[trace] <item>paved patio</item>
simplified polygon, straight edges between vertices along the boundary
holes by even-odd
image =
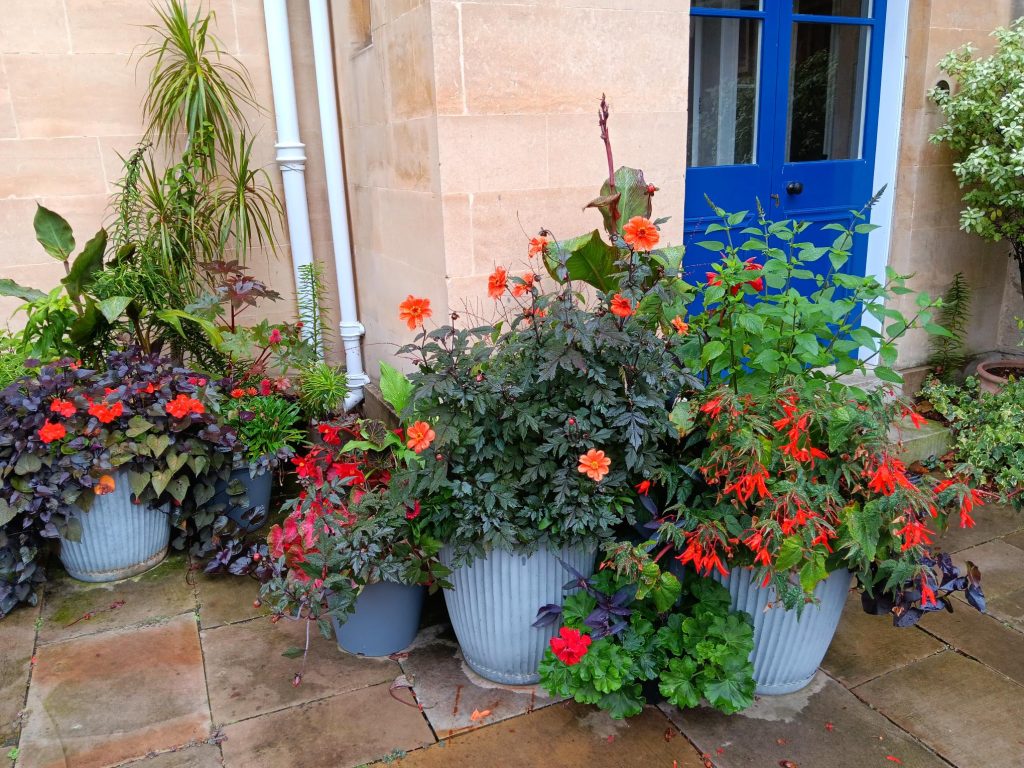
[[[653,707],[629,722],[616,722],[592,708],[547,699],[541,690],[500,688],[465,672],[439,603],[428,604],[425,628],[409,652],[388,660],[352,657],[317,635],[302,686],[291,685],[301,661],[281,654],[303,644],[303,627],[290,622],[270,623],[253,604],[255,584],[242,579],[189,574],[185,561],[177,557],[137,579],[94,587],[62,578],[50,583],[38,608],[18,611],[0,624],[0,744],[18,768],[93,768],[130,765],[151,768],[347,767],[374,764],[395,766],[698,768],[792,767],[1020,768],[1024,763],[1024,514],[989,507],[974,530],[954,532],[944,543],[959,561],[974,559],[983,569],[991,614],[983,616],[964,606],[952,615],[929,615],[919,629],[895,630],[886,618],[864,616],[854,595],[824,666],[810,687],[794,695],[762,698],[746,713],[729,717],[707,710],[681,712]]]

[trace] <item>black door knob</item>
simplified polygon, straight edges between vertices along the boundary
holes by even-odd
[[[791,195],[798,195],[802,193],[804,188],[802,182],[796,181],[790,181],[786,186],[786,192]]]

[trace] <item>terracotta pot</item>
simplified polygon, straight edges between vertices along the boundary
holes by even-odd
[[[1018,372],[1013,375],[1016,380],[1024,380],[1024,361],[1004,359],[985,362],[978,365],[977,374],[981,391],[994,394],[1000,391],[1008,381],[1007,377],[996,375],[990,369],[1012,369]]]

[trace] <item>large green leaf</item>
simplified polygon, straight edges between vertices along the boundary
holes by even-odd
[[[633,217],[640,216],[649,219],[652,211],[652,195],[644,178],[642,170],[621,166],[615,173],[615,190],[613,191],[608,181],[603,184],[600,195],[585,206],[599,209],[604,220],[606,231],[613,234],[621,234],[623,226]],[[618,212],[617,222],[613,223],[612,215],[613,207]]]
[[[862,506],[854,506],[849,512],[846,522],[848,531],[852,540],[860,547],[866,561],[874,561],[880,534],[882,523],[880,511],[877,504],[870,502]]]
[[[132,301],[132,297],[122,296],[113,296],[98,302],[98,308],[109,323],[115,323]]]
[[[100,323],[102,316],[93,300],[88,298],[83,312],[68,330],[68,337],[75,344],[82,346],[87,345],[93,337]]]
[[[2,278],[0,281],[0,296],[8,296],[18,298],[27,302],[31,302],[46,298],[47,294],[34,288],[23,286],[8,278]]]
[[[413,385],[407,377],[387,362],[381,360],[380,365],[381,378],[380,383],[381,392],[386,402],[390,404],[397,414],[401,414],[408,404],[413,392]]]
[[[62,281],[69,296],[76,298],[84,292],[92,282],[95,275],[103,266],[103,258],[107,241],[107,234],[105,229],[100,229],[86,244],[81,252],[75,259],[67,276]]]
[[[65,219],[55,212],[37,204],[37,210],[33,220],[37,240],[48,254],[60,261],[68,260],[75,246],[75,242],[71,227]]]
[[[568,279],[584,282],[604,292],[608,292],[615,288],[616,282],[612,277],[618,270],[616,263],[620,256],[619,250],[603,241],[597,229],[591,232],[568,240],[556,242],[554,246],[545,249],[545,258],[547,269],[554,279],[559,280],[558,269],[562,258],[564,258]]]

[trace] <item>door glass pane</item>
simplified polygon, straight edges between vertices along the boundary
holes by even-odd
[[[690,128],[686,162],[691,166],[712,166],[754,163],[755,159],[761,20],[693,16],[690,25],[690,76],[689,99]]]
[[[861,158],[870,29],[857,25],[795,23],[793,29],[786,162],[851,159]]]
[[[870,18],[872,0],[793,0],[793,14],[806,14]]]
[[[761,10],[761,0],[693,0],[691,4],[691,8],[710,8],[734,10],[750,10],[757,11]]]

